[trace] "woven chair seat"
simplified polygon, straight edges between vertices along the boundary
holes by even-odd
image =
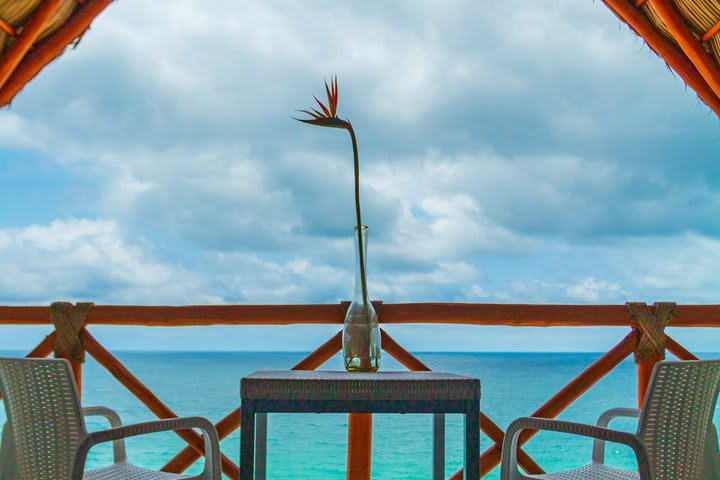
[[[83,480],[169,480],[186,479],[191,477],[184,475],[179,475],[149,470],[127,463],[122,464],[117,464],[110,466],[88,471],[85,474]]]
[[[621,470],[600,464],[590,464],[580,468],[561,472],[534,476],[532,475],[528,477],[533,479],[554,480],[639,480],[641,476],[636,472]]]

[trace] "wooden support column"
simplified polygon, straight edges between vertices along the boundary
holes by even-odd
[[[655,350],[651,355],[641,362],[637,363],[638,375],[638,408],[642,408],[655,364],[663,360],[665,357]]]
[[[349,414],[348,423],[348,431],[347,480],[370,480],[371,476],[372,429],[372,414]],[[383,302],[379,301],[373,301],[372,304],[379,318],[382,311]],[[340,303],[345,313],[350,306],[350,302],[345,301]]]
[[[372,414],[350,414],[348,425],[348,439],[347,480],[370,480],[371,476],[372,423]]]
[[[651,310],[644,302],[628,302],[626,305],[629,311],[631,323],[636,324],[640,329],[642,334],[634,353],[634,357],[638,370],[638,407],[642,408],[655,364],[665,359],[665,349],[667,337],[664,332],[665,327],[671,322],[677,304],[670,302],[656,302]]]
[[[54,353],[56,358],[66,358],[71,364],[77,387],[78,393],[81,394],[82,390],[82,364],[85,360],[85,351],[80,336],[80,332],[83,328],[86,322],[87,314],[93,303],[77,303],[74,307],[71,303],[65,302],[54,302],[50,308],[52,321],[55,327],[55,336]]]

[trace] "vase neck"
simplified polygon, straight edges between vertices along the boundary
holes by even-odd
[[[363,257],[365,266],[366,278],[367,280],[367,235],[368,227],[364,225],[359,232],[357,227],[355,227],[354,232],[355,256],[355,287],[353,300],[357,302],[363,302],[361,269],[360,256],[360,242],[359,240],[361,237],[362,241]]]

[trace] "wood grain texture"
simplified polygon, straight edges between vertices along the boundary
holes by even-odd
[[[638,396],[637,400],[638,408],[642,409],[647,390],[649,386],[653,370],[656,364],[663,359],[660,352],[655,351],[649,357],[637,364],[638,388]]]
[[[349,414],[348,427],[347,471],[346,480],[370,480],[371,476],[372,427],[372,414],[360,413]]]
[[[510,304],[420,303],[400,303],[396,304],[383,304],[380,324],[462,324],[466,325],[551,327],[556,326],[632,326],[625,305],[534,305]],[[181,326],[226,325],[280,325],[343,324],[344,310],[340,304],[315,304],[311,305],[214,305],[192,306],[95,306],[88,314],[87,325]],[[720,327],[720,305],[678,305],[672,323],[672,327]],[[14,325],[49,324],[50,320],[47,306],[0,306],[0,324]]]

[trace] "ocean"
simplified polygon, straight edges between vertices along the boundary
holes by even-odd
[[[118,358],[180,416],[204,416],[216,422],[239,405],[239,379],[255,370],[288,369],[304,357],[307,353],[246,353],[242,352],[174,353],[114,352]],[[432,369],[479,377],[482,385],[481,409],[504,429],[515,418],[529,415],[563,386],[599,357],[601,353],[418,353],[418,357]],[[347,414],[271,414],[269,418],[268,479],[345,479],[347,441]],[[432,418],[427,415],[375,415],[373,428],[372,479],[427,479],[431,477],[431,447]],[[592,423],[607,408],[636,406],[637,377],[634,363],[629,358],[560,415],[560,419]],[[126,424],[156,419],[148,410],[92,359],[88,359],[84,371],[83,405],[107,405],[118,411]],[[590,459],[591,440],[558,434],[540,433],[527,444],[526,450],[546,472],[583,465]],[[185,446],[184,442],[173,434],[164,433],[127,440],[130,462],[150,468],[159,468]],[[462,417],[449,414],[446,427],[447,477],[462,467]],[[614,445],[607,449],[608,463],[624,468],[635,468],[630,449]],[[97,447],[91,454],[87,468],[94,468],[112,461],[110,445]],[[239,430],[222,442],[222,451],[236,462],[239,455]],[[403,370],[401,366],[385,354],[382,359],[382,370]],[[342,369],[342,359],[337,355],[322,368],[333,370]],[[634,427],[633,420],[618,420],[613,427],[631,431]],[[487,437],[481,435],[481,451],[493,445]],[[91,430],[105,428],[100,421],[92,421],[87,424]],[[498,468],[486,478],[497,479],[500,472]],[[189,471],[196,472],[202,467],[199,462]],[[0,407],[0,421],[5,422],[4,412]],[[720,410],[716,407],[716,421],[720,420]],[[702,357],[717,358],[719,354],[709,354]]]

